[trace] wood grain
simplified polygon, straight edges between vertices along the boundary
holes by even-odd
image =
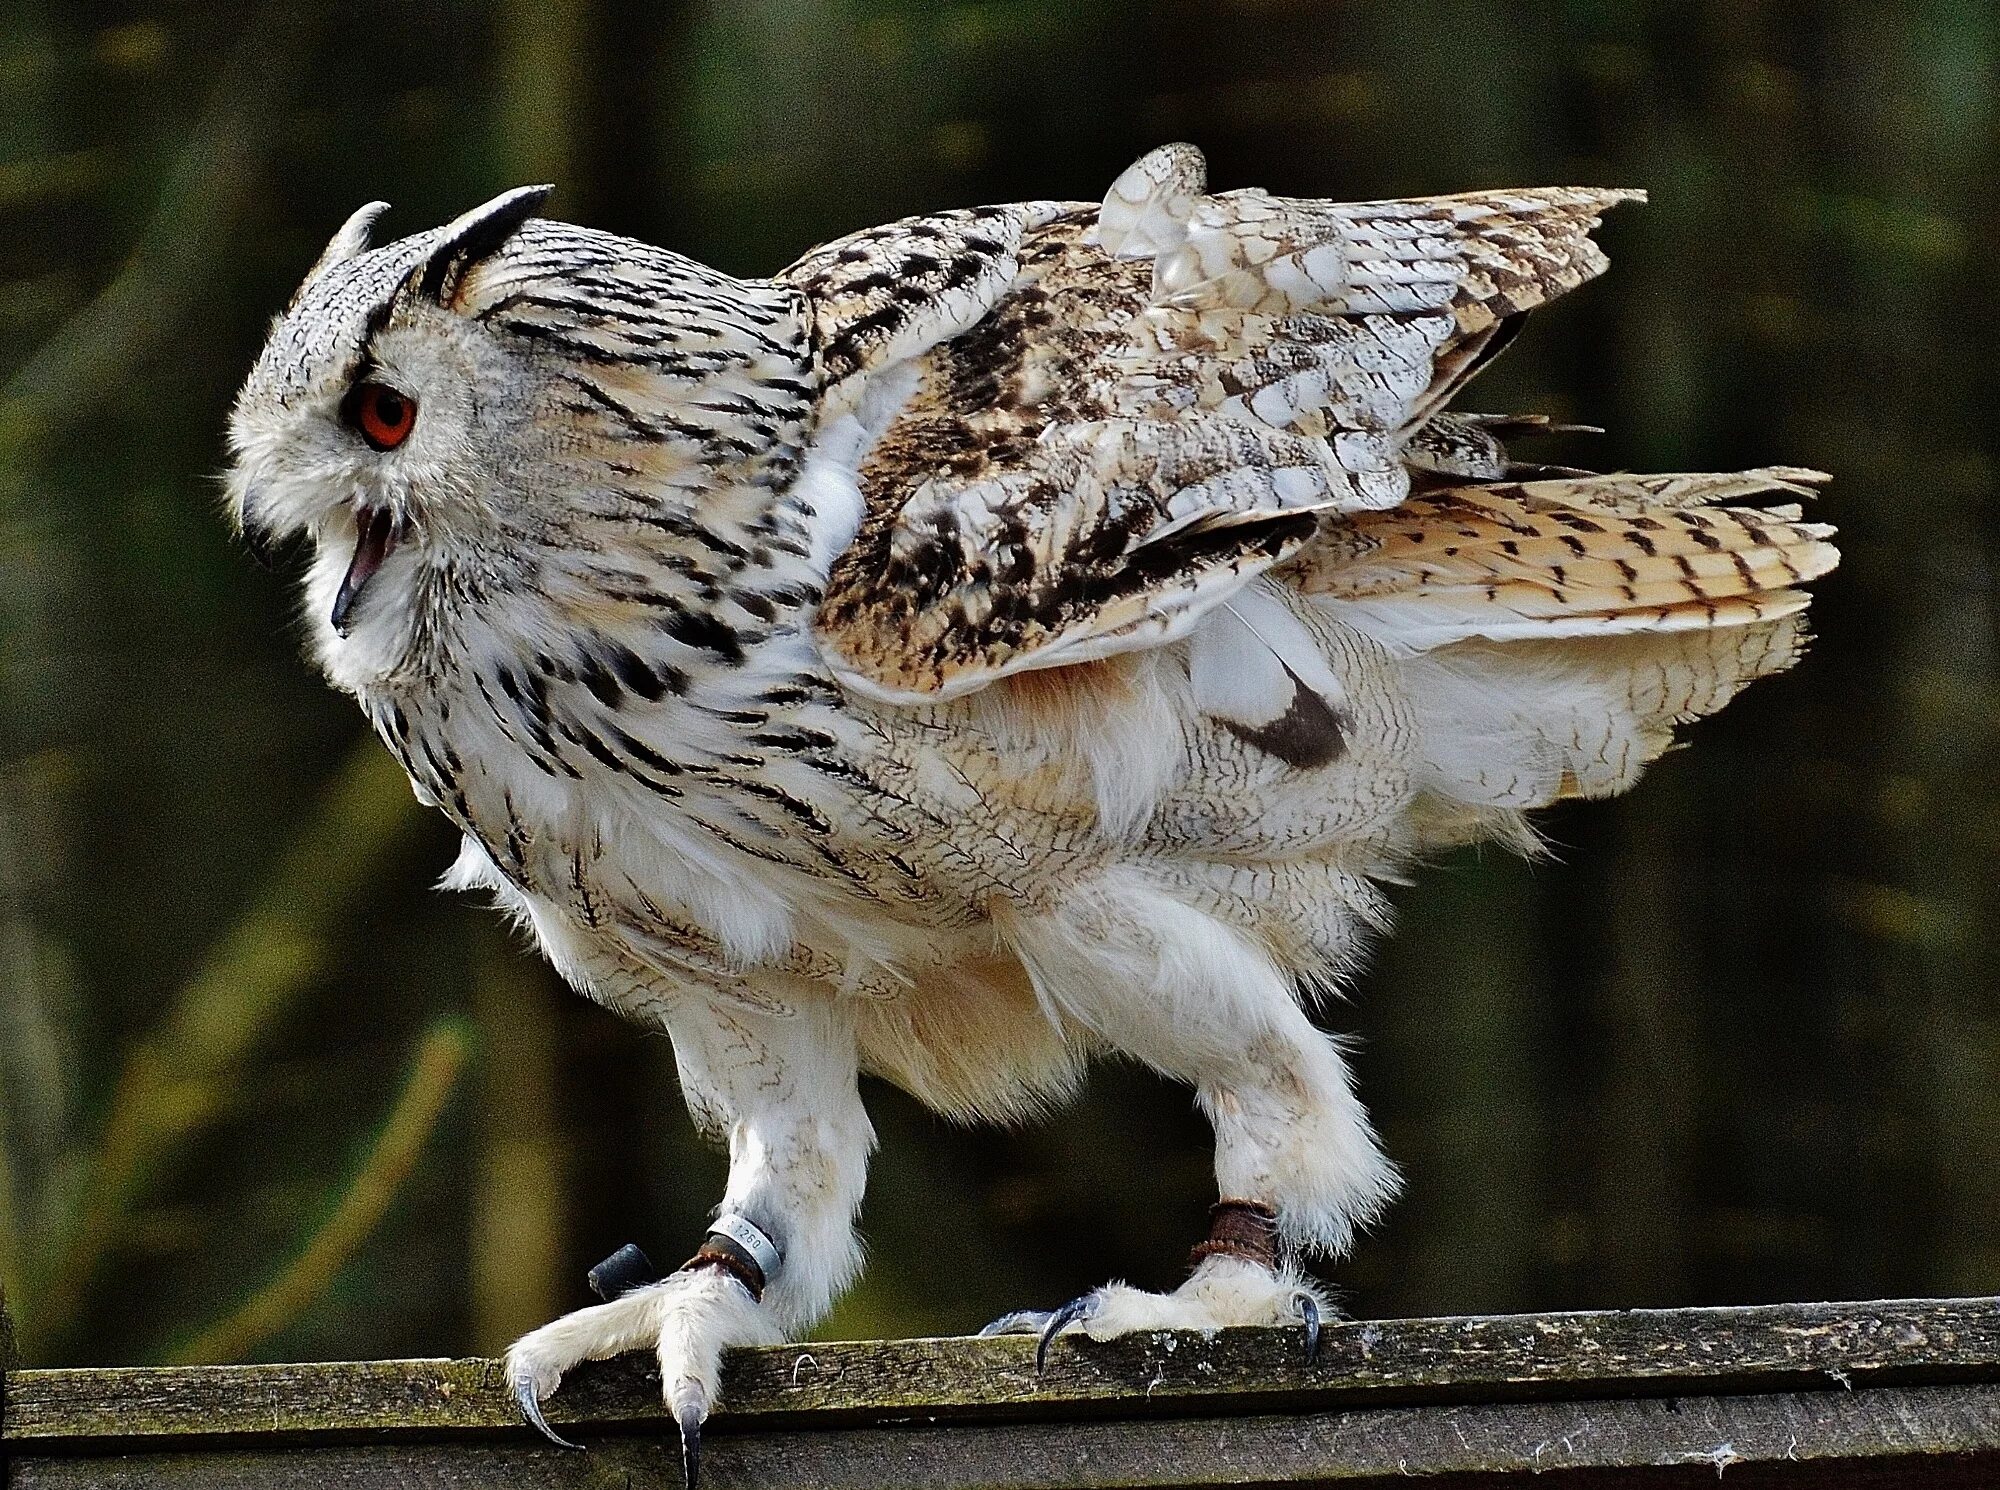
[[[1421,1475],[1432,1486],[1492,1484],[1527,1478],[1555,1487],[1646,1485],[1972,1486],[1993,1484],[2000,1433],[2000,1388],[1928,1387],[1709,1398],[1477,1404],[1269,1416],[983,1424],[908,1423],[844,1431],[711,1432],[705,1444],[704,1483],[712,1489],[882,1490],[893,1485],[943,1490],[1153,1490],[1194,1485],[1388,1487]],[[32,1458],[19,1463],[10,1490],[131,1490],[188,1486],[251,1490],[280,1485],[349,1490],[418,1486],[567,1490],[679,1486],[678,1450],[670,1435],[621,1433],[593,1441],[579,1454],[534,1441],[465,1440],[304,1445],[282,1452],[247,1449]]]
[[[1535,1473],[1568,1485],[1730,1484],[1949,1485],[2000,1482],[2000,1300],[1972,1299],[1341,1323],[1329,1328],[1318,1365],[1305,1367],[1296,1330],[1060,1342],[1038,1381],[1030,1341],[957,1339],[815,1344],[736,1352],[725,1379],[728,1407],[710,1425],[705,1480],[712,1487],[1008,1486],[1385,1485],[1404,1475],[1444,1476],[1439,1485],[1497,1484]],[[0,1449],[8,1490],[89,1485],[636,1487],[679,1484],[675,1448],[649,1373],[633,1360],[585,1369],[557,1396],[551,1416],[590,1451],[556,1451],[520,1427],[493,1362],[462,1360],[196,1368],[15,1371],[5,1378]]]

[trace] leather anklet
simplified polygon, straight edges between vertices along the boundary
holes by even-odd
[[[1210,1225],[1207,1239],[1195,1246],[1190,1253],[1190,1270],[1210,1257],[1221,1255],[1231,1256],[1273,1270],[1278,1266],[1277,1213],[1273,1207],[1252,1200],[1225,1198],[1210,1207]]]
[[[690,1259],[681,1266],[680,1271],[692,1271],[703,1268],[714,1268],[728,1273],[741,1283],[754,1301],[760,1302],[765,1284],[763,1270],[744,1251],[726,1238],[710,1235]]]
[[[718,1216],[694,1257],[682,1266],[682,1272],[703,1267],[719,1268],[738,1279],[755,1302],[760,1302],[765,1288],[783,1267],[783,1251],[763,1229],[740,1213],[729,1211]]]

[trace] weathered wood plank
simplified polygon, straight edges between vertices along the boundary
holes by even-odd
[[[1353,1405],[1731,1391],[1935,1381],[2000,1382],[2000,1299],[1971,1299],[1353,1322],[1329,1326],[1317,1367],[1302,1364],[1298,1332],[1243,1330],[1216,1335],[1151,1335],[1102,1344],[1063,1340],[1038,1380],[1029,1341],[956,1339],[816,1344],[736,1352],[725,1376],[726,1409],[715,1425],[859,1424],[916,1415],[943,1420],[1035,1416],[1258,1414]],[[200,1368],[19,1371],[8,1379],[6,1438],[13,1446],[92,1446],[186,1436],[296,1440],[331,1434],[489,1431],[519,1426],[493,1362],[462,1360]],[[656,1377],[636,1358],[581,1370],[551,1404],[551,1419],[579,1430],[661,1422]]]
[[[1978,1299],[1347,1323],[1329,1328],[1320,1364],[1304,1367],[1295,1330],[1062,1342],[1037,1380],[1029,1341],[928,1340],[795,1346],[737,1353],[726,1372],[730,1407],[710,1424],[705,1457],[709,1490],[778,1485],[824,1490],[920,1485],[946,1490],[1025,1490],[1248,1486],[1381,1490],[1417,1475],[1443,1490],[1551,1479],[1568,1490],[1707,1485],[1858,1487],[2000,1484],[2000,1300]],[[0,1480],[8,1490],[197,1486],[255,1490],[284,1486],[633,1490],[680,1485],[676,1441],[657,1404],[657,1380],[631,1360],[586,1370],[557,1398],[555,1415],[589,1451],[557,1451],[520,1426],[493,1362],[419,1361],[218,1368],[15,1371],[0,1380]]]
[[[8,1477],[8,1377],[17,1364],[17,1344],[4,1286],[0,1283],[0,1490],[4,1490]]]
[[[1963,1487],[1994,1484],[1994,1451],[2000,1448],[2000,1386],[1885,1388],[1691,1399],[1633,1398],[1596,1401],[1449,1404],[1294,1415],[1025,1423],[911,1423],[826,1432],[795,1428],[709,1434],[703,1472],[709,1490],[879,1490],[897,1484],[947,1490],[1148,1490],[1194,1486],[1313,1486],[1381,1490],[1420,1477],[1441,1488],[1528,1480],[1560,1490],[1600,1486],[1812,1485],[1818,1487]],[[670,1437],[613,1432],[576,1454],[539,1443],[478,1438],[393,1444],[325,1444],[274,1455],[245,1450],[22,1459],[12,1490],[137,1490],[142,1487],[264,1490],[284,1486],[361,1490],[422,1486],[518,1490],[643,1490],[680,1485],[677,1450]]]

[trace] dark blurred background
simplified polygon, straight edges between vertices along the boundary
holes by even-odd
[[[229,4],[0,1],[0,1276],[32,1362],[364,1356],[484,1351],[584,1297],[582,1269],[629,1238],[677,1262],[720,1189],[722,1162],[692,1140],[665,1045],[568,995],[481,907],[428,890],[454,845],[301,657],[289,576],[260,575],[225,530],[216,482],[226,406],[275,312],[340,219],[370,197],[396,203],[385,230],[416,232],[515,182],[559,181],[553,212],[759,273],[838,233],[923,209],[1048,195],[1095,200],[1130,159],[1171,138],[1203,146],[1216,184],[1349,198],[1571,181],[1651,188],[1605,227],[1613,274],[1546,312],[1464,403],[1603,424],[1609,436],[1552,457],[1665,470],[1794,462],[1828,468],[1846,561],[1817,601],[1818,647],[1794,674],[1760,685],[1624,800],[1551,815],[1548,862],[1465,853],[1398,893],[1402,927],[1331,1022],[1357,1036],[1360,1082],[1409,1183],[1390,1219],[1328,1275],[1361,1315],[2000,1291],[2000,1002],[1996,1002],[1995,314],[1998,10],[1987,0],[1328,4],[557,0]],[[1115,1067],[1069,1112],[1019,1133],[955,1130],[879,1085],[868,1096],[883,1140],[864,1218],[873,1264],[825,1334],[953,1332],[1117,1275],[1169,1287],[1210,1198],[1208,1135],[1183,1089]]]

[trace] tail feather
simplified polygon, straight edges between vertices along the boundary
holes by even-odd
[[[1624,790],[1673,742],[1675,726],[1716,711],[1752,680],[1789,668],[1804,646],[1805,583],[1830,571],[1838,561],[1828,525],[1804,522],[1799,504],[1728,505],[1778,492],[1805,495],[1824,476],[1792,467],[1714,475],[1594,476],[1452,488],[1412,499],[1393,512],[1350,514],[1328,528],[1286,574],[1338,620],[1371,635],[1394,655],[1422,743],[1419,785],[1441,807],[1432,815],[1440,841],[1495,810],[1516,811],[1572,796],[1605,796]]]
[[[1808,596],[1797,587],[1830,571],[1838,561],[1828,525],[1802,522],[1798,507],[1717,506],[1712,504],[1771,492],[1802,490],[1801,479],[1818,473],[1782,469],[1708,476],[1637,477],[1618,475],[1452,488],[1413,498],[1393,511],[1352,515],[1331,526],[1295,567],[1299,587],[1338,605],[1342,618],[1406,653],[1470,639],[1504,640],[1696,629],[1770,621],[1804,608]]]

